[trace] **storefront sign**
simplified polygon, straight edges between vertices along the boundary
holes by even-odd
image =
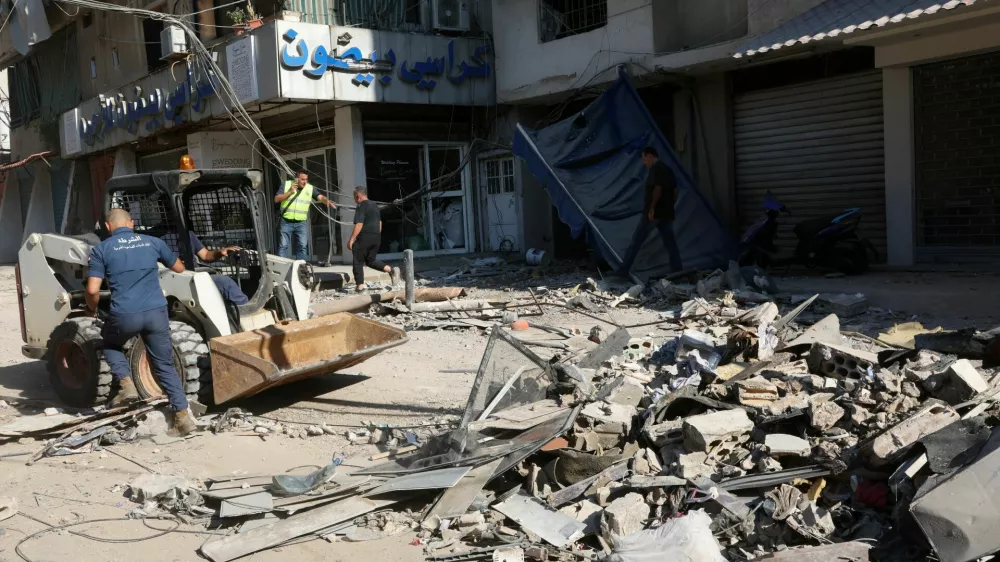
[[[359,47],[349,45],[350,35],[343,46],[329,47],[323,44],[311,45],[295,28],[286,30],[282,37],[284,43],[281,49],[280,64],[286,70],[301,70],[304,75],[317,79],[321,78],[329,71],[353,74],[352,83],[357,87],[368,87],[376,81],[375,73],[382,74],[377,80],[384,86],[391,85],[394,72],[402,82],[413,85],[419,90],[433,91],[441,78],[445,78],[457,86],[471,79],[489,79],[491,72],[490,65],[486,60],[489,48],[485,45],[477,45],[466,61],[457,58],[455,39],[449,40],[438,56],[412,62],[405,58],[397,67],[397,55],[391,47],[387,50],[383,59],[379,57],[377,50],[372,50],[366,58]]]
[[[215,94],[215,88],[209,75],[194,77],[189,65],[185,81],[180,84],[171,92],[164,94],[160,88],[156,88],[147,96],[143,97],[143,89],[139,86],[134,86],[132,101],[127,100],[125,93],[119,93],[113,96],[98,96],[99,111],[94,113],[90,118],[81,117],[78,125],[80,137],[87,146],[92,146],[106,135],[118,129],[133,135],[138,134],[140,121],[148,118],[144,126],[147,132],[152,132],[163,127],[167,124],[178,125],[185,121],[183,110],[186,105],[193,111],[201,114],[207,107],[207,100]]]
[[[249,134],[238,131],[232,132],[205,132],[189,134],[187,138],[188,153],[193,159],[196,168],[201,169],[252,168],[252,149]]]

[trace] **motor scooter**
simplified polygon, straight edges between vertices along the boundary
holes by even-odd
[[[745,231],[741,239],[741,255],[739,261],[741,266],[755,265],[764,268],[795,265],[833,269],[848,274],[858,274],[867,271],[870,262],[877,259],[877,252],[869,240],[857,237],[857,230],[862,218],[861,208],[856,207],[846,209],[837,214],[831,214],[800,222],[793,227],[793,231],[798,240],[794,253],[785,256],[775,244],[780,214],[790,215],[791,211],[779,200],[769,192],[765,196],[763,203],[765,214]]]

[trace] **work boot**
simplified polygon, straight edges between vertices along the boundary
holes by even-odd
[[[168,431],[168,435],[172,436],[183,437],[197,430],[197,425],[194,416],[190,408],[175,412],[173,428]]]
[[[140,400],[138,393],[132,378],[130,377],[119,380],[119,390],[110,403],[110,408],[116,408]]]
[[[394,288],[400,285],[402,280],[401,277],[401,271],[399,267],[392,267],[390,271],[391,283]]]

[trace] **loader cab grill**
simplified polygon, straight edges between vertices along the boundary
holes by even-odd
[[[117,208],[126,210],[131,216],[134,222],[134,232],[141,234],[161,238],[171,233],[176,233],[176,224],[168,204],[163,195],[155,191],[137,192],[127,192],[119,190],[110,193],[110,208]],[[176,236],[171,247],[177,254]]]
[[[205,247],[211,250],[217,250],[230,246],[240,246],[244,251],[210,264],[215,271],[234,279],[248,297],[256,292],[262,276],[261,256],[249,202],[241,192],[230,187],[206,185],[184,193],[183,200],[191,229]]]

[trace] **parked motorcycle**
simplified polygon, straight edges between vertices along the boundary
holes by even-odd
[[[739,262],[741,266],[754,265],[764,268],[797,264],[832,269],[848,274],[858,274],[867,271],[870,261],[877,259],[877,252],[869,240],[858,237],[856,232],[862,217],[861,208],[849,208],[840,213],[802,221],[794,226],[793,231],[799,241],[792,255],[782,255],[774,242],[781,214],[792,214],[784,204],[768,192],[763,201],[765,215],[746,230],[741,240],[741,254]]]

